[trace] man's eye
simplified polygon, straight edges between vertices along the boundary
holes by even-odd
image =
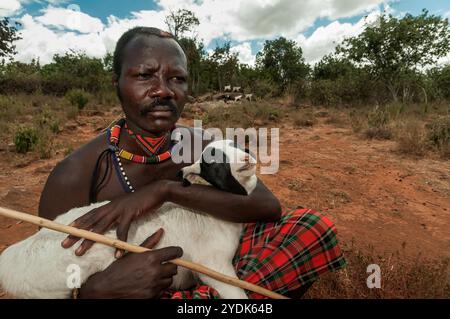
[[[138,78],[142,79],[146,79],[150,77],[150,74],[146,73],[139,73],[138,76]]]
[[[186,82],[186,78],[181,76],[176,76],[172,77],[173,80],[177,82],[182,83]]]

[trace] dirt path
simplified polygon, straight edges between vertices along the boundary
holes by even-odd
[[[450,256],[450,162],[427,159],[416,160],[402,157],[391,151],[394,147],[393,141],[362,141],[348,129],[338,128],[331,125],[320,124],[310,129],[295,129],[288,126],[280,129],[280,169],[277,175],[260,175],[264,182],[280,199],[285,210],[295,209],[298,205],[320,210],[337,224],[340,242],[345,246],[353,241],[363,249],[371,246],[381,252],[404,251],[406,258],[413,257],[420,253],[431,258]],[[37,154],[21,155],[0,151],[0,205],[29,213],[36,214],[40,194],[48,175],[55,164],[64,157],[64,150],[70,147],[74,149],[94,136],[116,116],[116,112],[91,116],[79,116],[76,122],[66,124],[66,129],[59,135],[58,142],[62,148],[54,158],[47,160],[39,160]],[[36,232],[36,227],[0,217],[0,250]],[[69,135],[72,130],[75,134]]]

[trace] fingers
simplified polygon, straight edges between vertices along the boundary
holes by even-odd
[[[164,232],[165,231],[161,228],[159,229],[145,240],[141,245],[143,247],[145,247],[151,249],[156,246],[162,237]]]
[[[169,278],[160,279],[159,286],[160,288],[164,290],[168,288],[172,285],[173,281],[173,277]]]
[[[170,263],[166,263],[162,265],[161,264],[161,269],[162,277],[172,277],[178,274],[178,266],[174,264]]]
[[[91,248],[95,242],[90,240],[85,239],[80,246],[76,249],[75,253],[77,256],[81,256],[85,254],[85,252]],[[92,229],[92,232],[96,233],[101,234],[105,233],[108,229],[112,221],[106,220],[106,218],[103,220],[96,226]]]
[[[132,221],[132,220],[133,219],[130,218],[126,219],[122,219],[119,223],[119,225],[116,231],[117,238],[122,241],[126,242],[127,240],[129,228]],[[117,249],[115,253],[115,258],[117,259],[121,258],[124,254],[124,251],[120,249]]]
[[[67,238],[62,241],[61,246],[64,248],[68,248],[72,247],[75,243],[79,241],[81,239],[78,237],[74,237],[76,236],[69,235]]]
[[[93,209],[84,215],[78,218],[72,222],[69,226],[74,227],[81,229],[90,230],[93,224],[94,224],[96,220],[95,216],[99,215],[99,209]],[[69,248],[73,246],[74,244],[80,240],[80,238],[72,235],[69,235],[61,244],[63,248]]]
[[[167,261],[173,260],[174,259],[179,258],[183,255],[183,251],[181,247],[177,247],[173,246],[172,247],[168,247],[152,251],[155,253],[155,258],[162,262]]]

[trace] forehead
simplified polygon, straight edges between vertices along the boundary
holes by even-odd
[[[174,67],[180,67],[186,69],[187,67],[186,58],[184,52],[175,40],[168,38],[162,38],[151,35],[140,35],[130,41],[124,48],[122,63],[123,67],[127,68],[143,64],[167,64]]]

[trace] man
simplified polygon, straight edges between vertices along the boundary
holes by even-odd
[[[176,164],[169,159],[171,146],[170,134],[182,112],[187,98],[187,64],[186,57],[181,47],[171,35],[158,29],[139,27],[128,31],[119,39],[114,54],[114,83],[126,118],[115,125],[112,130],[100,135],[77,150],[57,165],[48,178],[40,200],[39,211],[40,216],[52,219],[74,207],[84,206],[96,201],[112,200],[109,204],[91,212],[72,223],[76,227],[103,233],[109,228],[117,226],[118,239],[126,241],[129,227],[132,221],[159,208],[167,200],[230,221],[262,226],[267,237],[260,236],[259,244],[278,233],[281,228],[276,228],[274,222],[280,220],[281,210],[278,199],[259,181],[254,191],[248,196],[235,195],[202,185],[183,187],[176,174],[186,163]],[[79,298],[159,298],[172,283],[172,278],[176,273],[176,267],[166,261],[183,256],[180,247],[169,247],[141,254],[125,254],[121,251],[116,252],[117,260],[105,270],[90,277],[79,291]],[[307,280],[300,278],[282,285],[282,291],[296,289],[317,279],[312,276]],[[342,257],[335,243],[332,252],[333,258],[322,263],[331,270],[339,268],[335,262],[342,263]],[[142,245],[152,248],[163,233],[159,231],[148,238]],[[94,243],[84,240],[76,251],[76,255],[83,255]],[[334,241],[334,226],[329,222],[324,229],[328,240]],[[251,276],[250,269],[245,270],[245,260],[236,258],[236,265],[241,262],[240,271]],[[69,248],[79,240],[70,236],[63,243],[63,247]],[[246,245],[241,245],[241,250],[245,248],[247,257],[254,256],[255,252]],[[248,279],[253,282],[260,283],[269,277]],[[273,290],[269,279],[266,286]],[[196,133],[190,127],[193,139]],[[328,251],[317,256],[330,255]],[[311,247],[305,246],[308,253]]]

